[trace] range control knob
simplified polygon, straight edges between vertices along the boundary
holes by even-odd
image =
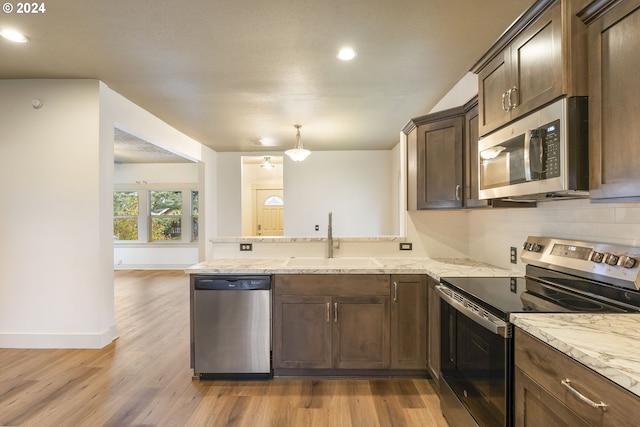
[[[621,256],[620,259],[620,265],[626,268],[632,268],[636,265],[636,261],[635,259],[628,256]]]
[[[531,250],[535,252],[541,252],[542,248],[542,246],[540,244],[534,243]]]
[[[607,264],[612,266],[617,265],[619,258],[619,256],[611,254],[608,254],[608,255],[605,262],[607,263]]]
[[[531,251],[533,244],[529,242],[525,242],[524,247],[523,245],[523,249],[528,250],[526,251]]]
[[[604,255],[603,253],[595,252],[592,255],[591,260],[596,263],[600,263],[603,262]]]

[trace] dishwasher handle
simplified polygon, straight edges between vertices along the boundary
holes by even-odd
[[[202,276],[196,276],[194,280],[194,290],[200,290],[271,290],[271,276],[226,276],[204,275]]]

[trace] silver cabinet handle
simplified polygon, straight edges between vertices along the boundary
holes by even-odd
[[[507,98],[507,92],[506,92],[502,94],[502,107],[503,111],[507,112],[509,111],[509,107],[507,106],[505,102]]]
[[[396,302],[397,300],[397,295],[398,285],[397,281],[395,281],[393,282],[394,286],[394,290],[393,301]]]
[[[338,321],[338,304],[336,301],[334,304],[334,323],[337,323]]]
[[[326,322],[329,323],[330,323],[330,302],[327,302],[326,305]]]
[[[596,403],[588,398],[571,386],[571,383],[569,379],[565,379],[561,381],[562,385],[566,387],[569,392],[583,402],[592,407],[601,409],[601,410],[606,413],[608,405],[602,402]]]
[[[457,200],[461,200],[461,185],[457,184],[455,188],[455,199]]]
[[[518,94],[519,90],[516,86],[514,86],[506,93],[508,94],[508,98],[509,110],[513,109],[519,105],[519,97],[516,97],[516,103],[512,102],[512,95],[513,93]]]

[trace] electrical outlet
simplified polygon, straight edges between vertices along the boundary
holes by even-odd
[[[404,251],[411,251],[412,249],[412,243],[408,242],[403,242],[399,243],[399,250]]]
[[[517,248],[515,247],[510,247],[510,262],[513,264],[517,264]]]
[[[240,243],[240,251],[252,251],[252,243]]]

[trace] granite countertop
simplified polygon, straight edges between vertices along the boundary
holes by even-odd
[[[438,280],[442,277],[490,277],[521,276],[521,273],[503,269],[484,263],[464,258],[439,259],[423,258],[398,258],[370,257],[377,264],[373,266],[348,266],[344,265],[326,266],[291,266],[287,265],[291,258],[247,258],[217,259],[206,261],[190,267],[185,270],[189,274],[329,274],[426,274]]]
[[[511,321],[518,327],[595,371],[640,397],[640,314],[586,314],[578,313],[528,314],[519,313],[511,315]]]

